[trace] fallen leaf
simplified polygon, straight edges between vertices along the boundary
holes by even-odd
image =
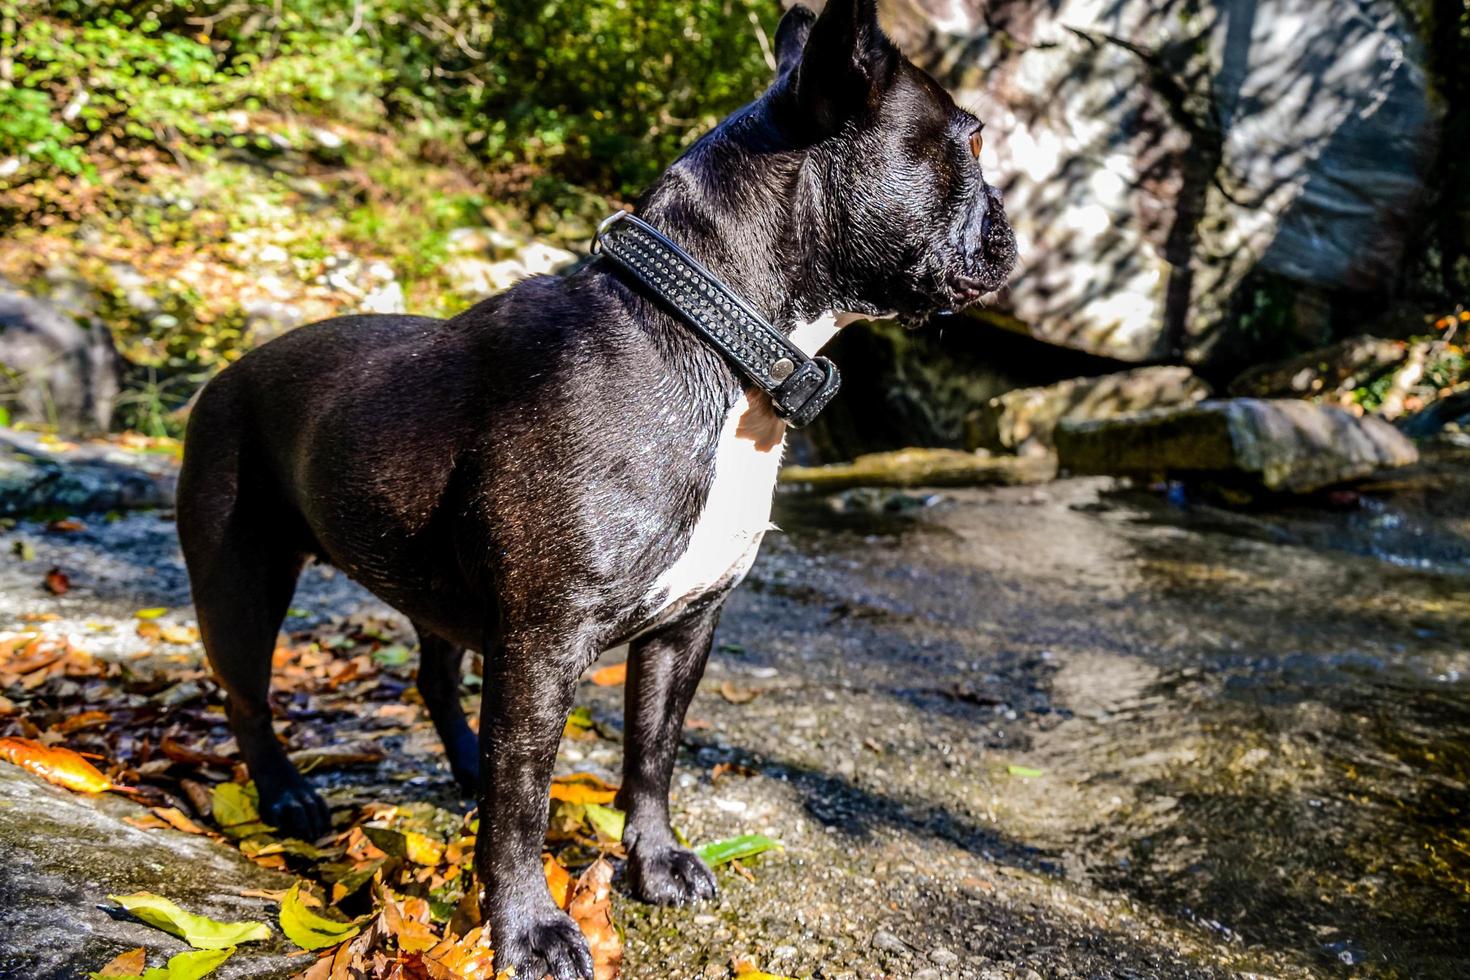
[[[214,821],[227,836],[238,839],[275,830],[261,821],[258,810],[258,796],[253,785],[243,786],[237,783],[222,783],[215,787],[211,797],[211,810]]]
[[[585,814],[588,822],[601,838],[614,842],[622,841],[625,824],[625,813],[615,808],[593,803],[585,804]]]
[[[375,650],[372,654],[372,660],[383,666],[390,667],[398,667],[406,665],[411,660],[411,652],[408,647],[401,644],[393,644]]]
[[[731,773],[743,777],[751,777],[756,775],[756,771],[750,767],[737,763],[722,762],[716,764],[711,770],[710,777],[712,783],[717,781],[723,776]]]
[[[61,596],[70,590],[70,580],[68,575],[58,567],[53,567],[46,574],[43,581],[44,587],[54,595]]]
[[[611,905],[611,882],[614,868],[606,859],[600,858],[580,876],[574,888],[568,906],[568,913],[581,929],[593,959],[596,980],[615,980],[620,975],[623,953],[621,940],[612,920]]]
[[[422,962],[432,980],[493,980],[496,976],[493,966],[493,950],[485,941],[486,937],[482,927],[475,927],[461,939],[448,937],[423,954]]]
[[[600,668],[589,677],[593,684],[599,686],[618,686],[625,682],[627,674],[627,663],[623,662]]]
[[[28,541],[21,539],[15,541],[12,547],[12,552],[15,556],[23,561],[30,561],[36,559],[36,552],[34,546]]]
[[[35,740],[20,738],[0,738],[0,758],[27,770],[52,783],[77,792],[98,793],[117,788],[112,781],[78,753],[61,746],[49,747]]]
[[[268,940],[271,932],[265,923],[250,921],[235,923],[225,923],[206,917],[186,912],[169,899],[146,891],[135,894],[109,897],[145,923],[184,940],[198,950],[222,950],[247,942]]]
[[[137,977],[142,974],[146,966],[146,948],[138,947],[129,951],[120,954],[96,972],[89,974],[90,978],[119,977]]]
[[[565,909],[570,899],[571,891],[571,879],[568,871],[552,853],[544,853],[543,858],[543,868],[548,887],[554,900],[559,907]]]
[[[94,710],[80,713],[52,726],[49,730],[64,735],[90,728],[99,727],[111,720],[111,715],[107,712]]]
[[[430,913],[429,905],[424,899],[413,897],[398,899],[391,895],[384,895],[381,917],[382,926],[387,933],[395,938],[401,951],[411,953],[423,953],[434,947],[440,939],[428,924]]]
[[[1007,768],[1008,774],[1022,778],[1036,778],[1043,776],[1043,770],[1035,768],[1019,765],[1009,765]]]
[[[618,788],[589,773],[579,773],[553,778],[550,791],[550,799],[571,803],[588,803],[601,804],[610,803],[615,799]]]
[[[738,705],[748,703],[760,695],[759,690],[738,687],[731,680],[725,680],[720,684],[718,691],[723,698],[730,703]]]
[[[197,627],[171,624],[165,624],[160,627],[159,636],[166,643],[177,645],[191,645],[200,642],[200,635]]]
[[[142,976],[142,980],[198,980],[211,974],[235,952],[234,946],[218,950],[195,950],[182,952],[170,958],[164,968],[155,968],[147,970]]]
[[[289,890],[281,902],[279,921],[282,931],[291,942],[304,949],[319,949],[339,944],[357,935],[371,916],[349,921],[329,919],[308,906],[301,894],[301,882],[297,881]]]
[[[190,834],[203,835],[208,833],[204,828],[195,823],[176,807],[152,807],[149,812],[154,815],[173,828]]]
[[[48,523],[47,530],[51,532],[64,533],[77,533],[85,530],[86,526],[82,521],[72,518],[54,520]]]
[[[169,759],[178,763],[197,766],[210,766],[227,769],[233,766],[234,760],[228,757],[185,745],[170,735],[166,735],[159,741],[159,749]]]
[[[747,834],[712,842],[695,849],[694,853],[711,868],[732,861],[757,855],[781,847],[780,843],[760,834]]]
[[[749,960],[736,960],[733,964],[736,980],[795,980],[793,978],[771,974],[760,970]]]
[[[563,737],[573,739],[591,739],[597,736],[593,729],[594,723],[589,709],[583,705],[573,709],[569,714],[564,726]]]
[[[149,620],[156,619],[163,616],[169,611],[167,607],[151,607],[137,610],[134,614],[135,618],[142,620]]]

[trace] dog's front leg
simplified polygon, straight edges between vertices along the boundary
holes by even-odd
[[[551,643],[540,636],[511,636],[499,648],[488,642],[482,698],[480,820],[475,858],[483,917],[490,925],[496,972],[514,969],[517,977],[540,978],[549,975],[558,980],[592,980],[593,962],[577,925],[557,907],[546,884],[541,858],[548,817],[550,779],[558,745],[573,699],[577,677],[593,655],[574,642]]]
[[[632,644],[625,697],[626,727],[624,778],[617,803],[627,813],[624,841],[628,854],[628,881],[633,894],[647,902],[676,905],[714,897],[718,891],[712,873],[696,855],[677,844],[669,822],[669,794],[671,778],[685,715],[705,667],[724,596],[719,596],[686,613],[679,621],[641,637]]]

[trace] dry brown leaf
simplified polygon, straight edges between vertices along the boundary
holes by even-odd
[[[627,674],[627,662],[613,664],[599,669],[590,676],[591,683],[598,686],[618,686],[625,682]]]
[[[49,730],[61,734],[69,734],[89,728],[99,727],[112,720],[109,712],[94,710],[81,713],[52,726]]]
[[[475,927],[462,938],[447,937],[423,955],[422,962],[432,980],[494,980],[493,951],[488,941],[489,937],[482,927]]]
[[[86,526],[82,521],[72,518],[55,520],[48,523],[47,530],[51,532],[62,533],[77,533],[85,530]]]
[[[187,833],[199,835],[208,835],[208,831],[194,822],[176,807],[151,807],[150,812],[173,828]]]
[[[77,792],[98,793],[117,788],[112,781],[78,753],[60,746],[50,747],[32,739],[16,738],[0,738],[0,758],[23,768],[48,781]]]
[[[54,595],[61,596],[70,590],[70,580],[68,575],[59,568],[54,567],[46,573],[43,581],[44,587]]]
[[[166,643],[176,645],[192,645],[200,641],[200,635],[197,627],[171,624],[163,624],[159,630],[159,638]]]
[[[595,980],[615,980],[620,976],[623,953],[621,941],[612,920],[611,905],[611,885],[613,867],[606,859],[600,858],[577,879],[568,906],[568,913],[578,925],[587,941],[594,962]]]
[[[146,948],[138,947],[118,955],[102,967],[96,974],[105,977],[140,977],[143,973],[146,966]]]
[[[719,693],[729,703],[739,705],[748,703],[760,695],[760,691],[753,689],[737,687],[731,680],[724,680],[719,687]]]

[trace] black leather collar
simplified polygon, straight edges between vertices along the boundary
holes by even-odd
[[[604,220],[598,229],[591,251],[606,257],[658,297],[666,307],[723,355],[752,383],[770,394],[776,413],[795,429],[808,424],[835,395],[841,379],[833,362],[823,357],[810,358],[702,265],[656,229],[628,212],[618,211]]]

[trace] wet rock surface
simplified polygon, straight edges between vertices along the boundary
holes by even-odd
[[[721,898],[693,909],[654,909],[617,897],[630,978],[729,977],[732,958],[795,977],[902,978],[1337,976],[1349,960],[1365,976],[1455,977],[1460,972],[1470,866],[1461,843],[1470,782],[1470,454],[1447,449],[1351,507],[1234,513],[1081,479],[1027,487],[946,490],[920,508],[834,507],[828,495],[783,491],[763,556],[730,604],[685,734],[674,786],[674,822],[695,842],[752,831],[781,838],[786,850],[719,873]],[[34,545],[34,559],[0,562],[0,619],[55,612],[40,628],[67,632],[100,656],[128,658],[142,647],[131,615],[139,606],[170,605],[166,620],[188,621],[187,590],[169,521],[144,513],[63,535],[26,522],[10,534]],[[28,852],[56,854],[57,895],[50,918],[58,952],[91,969],[138,938],[84,939],[101,889],[175,886],[180,875],[197,879],[203,910],[226,914],[255,869],[181,848],[159,830],[143,841],[97,830],[124,801],[73,797],[12,772],[0,784],[0,822]],[[377,797],[461,806],[425,718],[423,733],[393,745],[381,766],[314,778],[332,796],[373,786]],[[578,690],[604,737],[563,744],[559,768],[617,776],[621,694],[585,684]],[[308,569],[289,625],[381,608],[339,575]],[[23,907],[0,901],[0,964],[31,951]],[[73,589],[58,599],[39,589],[40,572],[55,564],[73,573]],[[277,960],[240,953],[234,975],[277,976]],[[362,738],[348,718],[328,740]],[[175,852],[152,869],[152,841]],[[51,816],[60,807],[86,811],[70,823]]]
[[[176,484],[176,463],[171,456],[128,451],[110,443],[75,443],[42,437],[34,433],[0,428],[0,516],[21,516],[47,512],[70,515],[172,506]]]
[[[1055,474],[1055,465],[1050,459],[1021,458],[945,449],[907,449],[891,452],[860,455],[854,461],[820,466],[787,466],[781,473],[782,482],[829,490],[862,487],[988,486],[1046,482]]]
[[[1205,402],[1190,408],[1139,413],[1110,419],[1060,423],[1055,437],[1060,467],[1074,474],[1107,474],[1149,477],[1160,475],[1246,481],[1272,492],[1309,492],[1411,464],[1419,460],[1415,445],[1385,421],[1374,417],[1358,417],[1338,408],[1290,400],[1237,399]]]
[[[242,897],[242,890],[289,888],[290,879],[259,869],[232,849],[175,831],[145,831],[129,825],[123,818],[145,814],[144,808],[116,796],[86,797],[70,794],[12,766],[0,764],[0,958],[0,978],[7,980],[73,980],[137,945],[170,955],[189,949],[187,945],[124,914],[107,895],[149,891],[169,896],[188,911],[228,921],[270,921],[273,908],[262,899]],[[278,938],[274,942],[250,946],[247,957],[238,954],[216,974],[222,978],[289,976],[296,963],[283,955],[290,946]]]
[[[991,399],[966,419],[967,443],[971,448],[1024,453],[1044,453],[1052,447],[1055,427],[1064,420],[1073,422],[1112,417],[1142,411],[1191,405],[1210,396],[1209,386],[1185,367],[1151,367],[1117,374],[1066,380],[1050,386],[1014,390]]]

